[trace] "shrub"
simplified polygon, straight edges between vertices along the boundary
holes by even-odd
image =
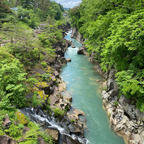
[[[19,112],[14,113],[16,114],[16,118],[18,122],[19,123],[24,125],[28,124],[28,121],[26,117],[23,113]]]
[[[54,110],[53,108],[54,116],[57,117],[63,117],[65,113],[65,111],[60,109],[61,108],[55,108]]]
[[[41,64],[45,69],[47,67],[47,63],[44,61],[42,61]]]
[[[3,100],[3,97],[7,97],[9,99],[10,103],[15,105],[19,107],[23,107],[25,104],[25,96],[27,92],[26,82],[27,82],[26,78],[26,74],[22,69],[23,67],[17,59],[13,59],[10,61],[6,60],[0,61],[0,91],[1,95],[0,96]]]
[[[19,127],[19,125],[11,124],[8,130],[7,128],[5,131],[6,132],[10,134],[8,135],[16,139],[20,138],[22,135],[22,129],[23,128]]]
[[[40,21],[39,18],[36,14],[37,13],[33,13],[35,12],[31,9],[27,10],[29,9],[23,9],[22,7],[18,7],[17,15],[20,21],[24,21],[23,22],[28,24],[30,27],[34,28],[38,26]]]

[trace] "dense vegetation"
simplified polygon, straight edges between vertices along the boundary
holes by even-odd
[[[144,43],[144,0],[83,0],[80,6],[72,9],[70,12],[71,20],[73,27],[76,27],[86,40],[85,41],[85,45],[90,55],[94,57],[95,60],[99,62],[103,71],[108,72],[112,68],[117,69],[116,79],[121,93],[120,94],[124,95],[131,100],[132,103],[136,104],[138,108],[142,111],[144,111],[144,81],[143,83],[144,77],[144,47],[143,49]]]
[[[8,135],[19,143],[22,144],[38,144],[38,138],[41,137],[45,142],[50,144],[54,143],[51,137],[45,132],[41,130],[39,126],[32,122],[23,114],[17,109],[27,107],[35,107],[39,106],[44,107],[45,110],[49,111],[49,99],[48,94],[44,94],[41,87],[49,87],[48,83],[52,81],[56,84],[57,83],[55,79],[52,79],[54,71],[52,67],[48,64],[53,60],[54,60],[56,55],[55,51],[55,47],[57,43],[63,43],[63,37],[62,30],[58,29],[59,24],[64,24],[63,13],[63,7],[56,3],[49,0],[1,0],[0,3],[0,69],[0,135]],[[11,120],[11,125],[7,127],[4,126],[3,120],[7,118]],[[44,71],[41,74],[38,70]],[[25,134],[24,129],[28,129]]]

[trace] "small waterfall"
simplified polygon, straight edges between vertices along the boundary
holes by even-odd
[[[23,108],[25,109],[21,109],[21,112],[28,116],[31,120],[35,122],[40,124],[42,123],[44,124],[44,128],[48,128],[58,130],[59,133],[58,144],[63,144],[64,137],[66,137],[78,142],[80,143],[78,144],[86,144],[88,143],[86,139],[73,134],[74,135],[71,135],[65,131],[65,129],[58,125],[54,117],[52,117],[54,116],[50,117],[44,114],[42,110],[38,109],[30,108]]]
[[[89,143],[87,139],[76,135],[75,134],[71,134],[70,131],[65,130],[67,129],[66,127],[66,129],[62,127],[58,124],[60,122],[56,122],[56,120],[53,115],[51,117],[47,115],[46,116],[42,110],[38,108],[39,109],[29,108],[23,108],[25,109],[21,109],[21,112],[28,116],[32,121],[43,125],[42,127],[45,129],[47,128],[57,130],[59,133],[58,140],[58,144],[63,144],[63,142],[67,143],[68,144],[87,144]],[[74,39],[72,37],[71,39],[72,30],[68,32],[67,31],[65,38],[67,40],[72,42],[76,49],[74,50],[79,50],[77,49],[83,45]],[[72,48],[71,50],[73,50]]]

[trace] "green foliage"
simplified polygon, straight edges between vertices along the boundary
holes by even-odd
[[[43,138],[44,141],[49,144],[53,144],[54,143],[52,138],[44,131],[40,129],[40,126],[32,122],[23,114],[15,109],[10,111],[11,110],[2,110],[1,108],[0,113],[0,135],[7,135],[14,139],[17,142],[21,144],[36,144],[38,143],[38,139],[39,137]],[[8,127],[10,128],[4,128],[3,125],[3,120],[5,117],[7,113],[10,119],[11,123],[12,124]],[[27,130],[25,134],[23,132],[25,127]],[[16,113],[16,117],[15,115]]]
[[[51,79],[51,75],[49,73],[45,73],[41,75],[43,81],[50,81]]]
[[[6,60],[0,61],[0,96],[3,100],[4,97],[7,97],[9,99],[10,103],[15,105],[19,107],[23,107],[25,104],[25,96],[27,91],[26,82],[26,73],[24,73],[22,69],[23,67],[17,59],[14,59],[10,61]]]
[[[59,44],[63,43],[63,36],[62,31],[58,27],[63,24],[62,17],[63,9],[61,5],[55,3],[48,0],[13,0],[7,1],[1,0],[0,3],[0,63],[0,135],[7,135],[17,141],[17,143],[24,144],[38,144],[38,138],[41,137],[46,143],[50,144],[54,143],[52,139],[46,132],[41,130],[39,126],[32,122],[23,114],[15,108],[21,108],[29,106],[35,107],[39,106],[43,106],[46,111],[50,111],[50,102],[48,96],[43,93],[45,92],[36,86],[37,83],[42,84],[45,86],[49,86],[47,82],[52,81],[52,72],[53,74],[52,68],[47,65],[55,60],[55,47]],[[7,113],[11,122],[10,127],[3,127],[3,120],[5,117]],[[39,70],[45,71],[46,74],[42,75],[39,72]],[[63,112],[58,111],[58,115],[63,115]],[[24,134],[24,129],[25,127],[28,131]],[[40,29],[36,28],[39,26],[41,28]],[[41,80],[46,81],[41,83]],[[43,21],[47,20],[47,22]],[[41,25],[39,25],[41,21]]]
[[[24,125],[28,124],[28,120],[26,116],[22,113],[18,111],[15,113],[17,122],[23,125]]]
[[[133,71],[129,70],[127,71],[122,71],[117,73],[116,75],[118,84],[121,90],[121,93],[127,97],[128,98],[132,99],[134,103],[136,100],[136,104],[138,108],[142,111],[144,110],[143,108],[144,96],[143,97],[144,93],[144,85],[143,87],[144,83],[143,80],[139,79],[138,80]]]
[[[40,22],[38,15],[36,15],[36,13],[31,9],[27,10],[29,9],[25,9],[21,7],[18,7],[17,13],[16,13],[19,20],[22,21],[27,24],[31,27],[34,28],[38,26]]]
[[[41,64],[45,69],[47,67],[47,63],[44,61],[42,61]]]
[[[37,39],[35,38],[34,40],[32,29],[31,29],[25,24],[20,22],[18,23],[4,23],[2,28],[3,32],[3,33],[7,39],[11,39],[11,40],[5,47],[6,50],[11,54],[21,61],[24,65],[28,66],[29,65],[33,65],[39,61],[40,59],[40,53],[41,49],[40,45],[40,41]],[[5,33],[6,30],[10,32],[9,33]]]
[[[103,71],[108,71],[112,68],[114,68],[118,71],[117,76],[117,81],[122,94],[131,100],[132,103],[136,103],[137,107],[142,111],[144,111],[144,98],[143,94],[144,90],[143,83],[144,55],[144,51],[143,47],[144,43],[143,38],[144,40],[144,8],[143,1],[139,0],[135,1],[120,0],[122,1],[113,0],[109,1],[101,0],[83,0],[80,6],[73,9],[69,12],[71,18],[72,26],[76,27],[86,40],[85,42],[85,46],[90,55],[92,55],[95,60],[99,62]]]
[[[55,2],[54,1],[46,0],[19,0],[19,4],[17,1],[18,5],[19,5],[23,7],[23,11],[26,15],[27,12],[30,13],[26,16],[25,14],[24,17],[28,18],[29,20],[29,17],[28,16],[31,16],[33,15],[34,17],[36,13],[37,14],[39,18],[43,21],[44,21],[49,17],[51,17],[53,19],[58,20],[62,18],[63,7]],[[15,4],[16,6],[16,3]],[[27,19],[26,20],[27,22]]]
[[[63,117],[65,113],[65,111],[58,108],[54,108],[56,109],[53,109],[54,115],[56,117]]]
[[[7,14],[11,13],[11,11],[9,7],[7,5],[5,1],[6,0],[1,0],[0,3],[0,19],[3,18],[4,18],[8,15]]]
[[[21,137],[22,135],[22,130],[21,125],[19,125],[11,124],[9,128],[10,129],[6,129],[5,132],[10,134],[8,135],[16,139],[17,138]]]
[[[34,92],[32,99],[32,106],[34,107],[41,106],[41,102],[39,98],[38,100],[38,93],[36,92]]]

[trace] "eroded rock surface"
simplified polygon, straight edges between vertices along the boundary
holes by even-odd
[[[17,144],[16,141],[15,141],[11,138],[7,136],[3,135],[4,136],[0,136],[0,144]]]
[[[128,99],[127,99],[123,96],[122,96],[118,99],[117,95],[118,93],[118,89],[116,84],[114,80],[114,71],[110,72],[108,81],[107,82],[107,91],[102,91],[102,94],[103,104],[106,110],[110,120],[110,123],[112,128],[118,135],[122,136],[127,144],[144,144],[144,113],[140,112],[136,107],[135,105],[131,105]]]

